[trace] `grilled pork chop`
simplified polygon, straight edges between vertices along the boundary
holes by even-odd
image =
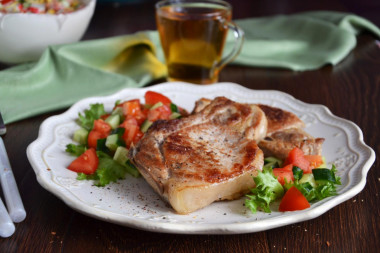
[[[236,199],[249,191],[255,185],[252,179],[263,166],[263,153],[258,147],[255,141],[261,139],[265,136],[267,124],[265,115],[258,106],[237,103],[219,96],[198,112],[183,118],[169,121],[156,121],[149,129],[142,139],[138,142],[136,147],[131,148],[129,154],[131,160],[154,190],[170,203],[173,208],[180,214],[186,214],[206,206],[215,201],[222,200]]]
[[[268,122],[267,135],[267,136],[270,135],[275,132],[280,131],[291,128],[304,128],[305,126],[304,122],[291,112],[278,108],[266,105],[261,104],[257,104],[264,112]]]
[[[261,110],[263,110],[268,121],[266,137],[258,143],[259,147],[263,150],[265,157],[269,156],[273,156],[281,159],[285,159],[290,151],[295,147],[297,147],[303,150],[304,154],[309,155],[321,155],[322,145],[325,139],[321,138],[315,138],[303,130],[305,126],[304,122],[291,112],[278,108],[262,104],[258,104]],[[206,98],[200,98],[196,103],[193,113],[197,113],[207,106],[212,101]]]
[[[260,141],[259,146],[262,150],[266,156],[273,156],[283,160],[287,157],[289,152],[295,147],[299,148],[303,151],[305,155],[321,155],[322,145],[325,139],[321,138],[315,138],[303,130],[299,128],[291,128],[279,131],[278,131],[271,134],[264,138],[264,140]]]
[[[315,138],[303,130],[305,123],[294,114],[276,107],[272,107],[267,105],[260,104],[258,105],[264,112],[268,121],[267,136],[259,142],[259,146],[263,151],[265,156],[273,156],[281,159],[285,159],[290,151],[295,147],[300,148],[307,155],[321,155],[322,145],[325,139],[321,138]]]

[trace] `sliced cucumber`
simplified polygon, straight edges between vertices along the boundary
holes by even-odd
[[[140,128],[141,132],[145,133],[148,129],[153,123],[152,121],[146,120],[145,120],[141,126]]]
[[[303,174],[302,178],[299,181],[300,184],[306,183],[310,183],[310,185],[314,188],[318,187],[317,186],[317,185],[314,178],[313,174],[309,173],[307,174]]]
[[[119,146],[126,147],[126,144],[124,140],[120,138],[117,140],[117,145]]]
[[[116,150],[116,151],[113,158],[114,160],[126,168],[126,171],[130,174],[135,177],[138,177],[140,174],[136,167],[129,161],[128,156],[128,149],[124,147],[119,146]]]
[[[128,173],[135,177],[139,177],[140,175],[139,171],[137,169],[130,161],[131,160],[127,160],[126,164],[125,162],[125,166],[126,168]]]
[[[86,144],[87,142],[88,133],[89,133],[86,129],[82,128],[79,129],[74,132],[73,141],[74,139],[74,141],[79,143],[80,144]]]
[[[163,104],[162,102],[157,102],[157,103],[153,105],[150,109],[151,110],[153,110],[164,105]]]
[[[98,139],[97,142],[96,150],[99,151],[101,151],[107,154],[110,151],[106,145],[106,138],[102,138],[104,139]]]
[[[111,115],[119,115],[121,118],[123,115],[123,108],[121,107],[116,107],[111,113]]]
[[[113,157],[113,159],[122,165],[125,165],[128,160],[128,149],[124,147],[120,146],[118,147],[117,147],[116,151]]]
[[[265,157],[264,160],[265,165],[267,163],[276,163],[276,162],[280,165],[282,165],[282,160],[279,159],[275,157],[273,157],[269,156],[271,157]]]
[[[147,104],[143,104],[143,108],[146,109],[150,109],[152,106],[153,105]]]
[[[303,170],[297,166],[293,166],[292,170],[293,174],[295,180],[300,180],[302,178],[303,174]]]
[[[170,119],[175,119],[181,117],[181,114],[177,112],[172,112],[172,113],[169,118]]]
[[[172,103],[171,102],[170,107],[171,110],[174,114],[174,112],[179,113],[179,109],[178,109],[177,105],[176,105]]]
[[[121,135],[122,137],[125,131],[125,128],[121,127],[120,127],[113,129],[111,132],[111,134],[116,134],[120,137]]]
[[[282,161],[280,159],[273,157],[267,157],[265,158],[264,159],[264,167],[267,168],[281,168],[282,166]]]
[[[120,124],[120,120],[121,118],[119,114],[111,114],[110,116],[106,118],[105,122],[109,124],[110,125],[112,129],[116,129]]]
[[[118,134],[112,134],[110,135],[106,138],[106,140],[105,145],[108,149],[112,151],[116,151],[116,150],[119,145],[118,146],[118,141],[119,137]]]
[[[312,170],[312,173],[316,182],[319,183],[327,183],[325,182],[335,183],[337,182],[335,176],[334,172],[332,170],[324,168],[318,168]]]

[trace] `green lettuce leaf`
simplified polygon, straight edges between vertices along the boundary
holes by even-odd
[[[252,194],[248,194],[245,202],[245,206],[250,209],[252,213],[256,213],[259,208],[265,212],[270,213],[271,212],[270,207],[270,203],[277,199],[282,197],[284,193],[284,190],[282,186],[274,176],[271,168],[265,168],[255,177],[253,177],[256,187],[250,190]]]
[[[95,103],[97,104],[92,104],[90,105],[90,109],[86,109],[84,112],[84,114],[83,116],[80,112],[78,115],[78,121],[77,121],[79,125],[87,130],[91,130],[93,128],[93,124],[94,120],[99,119],[101,116],[106,114],[104,107],[104,105],[99,103]]]
[[[131,164],[126,165],[122,165],[116,161],[111,157],[103,152],[97,150],[97,154],[99,158],[99,164],[97,169],[95,173],[91,175],[87,175],[82,173],[78,173],[77,180],[95,180],[94,185],[99,186],[104,186],[112,182],[115,182],[120,179],[124,179],[128,173],[135,177],[139,176],[139,173],[135,167]]]
[[[86,149],[86,145],[80,144],[78,145],[74,144],[68,144],[66,147],[66,152],[70,154],[78,157],[79,156],[85,152],[87,148]]]

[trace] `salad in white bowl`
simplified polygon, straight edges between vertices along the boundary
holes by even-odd
[[[21,2],[13,0],[0,0],[0,62],[12,64],[38,60],[42,53],[48,46],[53,45],[77,42],[81,39],[88,26],[94,11],[96,0],[84,0],[48,1],[38,0],[32,1],[30,0]]]

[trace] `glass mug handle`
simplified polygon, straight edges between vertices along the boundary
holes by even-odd
[[[233,31],[235,42],[234,46],[231,52],[223,58],[222,59],[221,61],[216,64],[215,68],[218,72],[219,71],[228,63],[235,59],[240,52],[241,49],[243,45],[244,39],[244,31],[238,26],[233,22],[229,21],[227,22],[226,23],[227,27]]]

